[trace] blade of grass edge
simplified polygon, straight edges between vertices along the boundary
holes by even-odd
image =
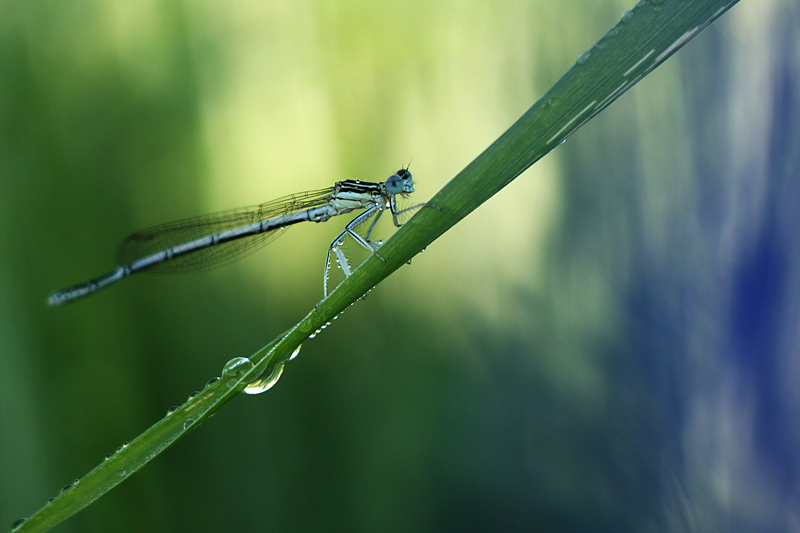
[[[128,477],[214,413],[266,370],[284,361],[303,341],[330,321],[378,283],[399,268],[441,235],[557,146],[680,48],[739,0],[640,0],[633,9],[625,12],[619,22],[591,48],[507,131],[438,192],[429,202],[438,208],[423,208],[381,247],[382,260],[373,255],[361,265],[299,323],[249,358],[255,364],[238,367],[153,426],[75,483],[14,530],[20,532],[45,532],[93,502]]]

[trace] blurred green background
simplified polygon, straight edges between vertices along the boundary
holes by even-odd
[[[274,388],[262,396],[240,397],[150,465],[55,531],[770,531],[800,531],[800,253],[796,244],[800,219],[800,5],[784,0],[744,0],[579,132],[378,287],[304,348]],[[353,178],[377,182],[411,161],[419,201],[425,201],[509,126],[629,8],[633,1],[602,0],[459,2],[123,2],[8,2],[0,6],[0,524],[32,514],[72,479],[81,477],[124,441],[132,439],[219,372],[227,359],[249,355],[300,319],[321,297],[325,248],[345,222],[297,226],[270,246],[232,265],[197,274],[136,276],[74,305],[48,310],[42,301],[49,292],[111,271],[118,243],[137,228],[248,204]]]

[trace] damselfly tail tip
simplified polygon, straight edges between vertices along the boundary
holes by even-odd
[[[81,296],[76,294],[72,291],[68,290],[60,290],[52,293],[46,298],[45,302],[48,307],[58,307],[73,301]]]
[[[65,300],[60,292],[53,292],[46,298],[45,302],[48,307],[56,307],[62,305],[65,301]]]

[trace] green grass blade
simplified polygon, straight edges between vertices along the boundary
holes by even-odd
[[[438,208],[424,207],[388,240],[380,252],[385,262],[373,254],[299,323],[253,355],[249,361],[240,359],[229,362],[220,379],[139,436],[62,493],[15,530],[22,532],[46,531],[102,496],[206,419],[263,373],[283,365],[298,346],[382,280],[408,261],[446,231],[509,183],[650,72],[734,4],[738,0],[640,0],[605,36],[579,58],[575,65],[505,133],[463,170],[429,201]]]

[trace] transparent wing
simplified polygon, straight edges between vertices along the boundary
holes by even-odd
[[[117,260],[119,265],[128,265],[135,261],[166,249],[204,237],[265,220],[315,207],[324,205],[334,188],[319,190],[300,193],[284,197],[256,206],[231,210],[169,223],[149,228],[132,234],[122,242],[117,254]],[[150,272],[180,272],[206,269],[232,261],[256,250],[281,234],[283,229],[276,229],[271,231],[226,242],[171,259],[147,269]]]

